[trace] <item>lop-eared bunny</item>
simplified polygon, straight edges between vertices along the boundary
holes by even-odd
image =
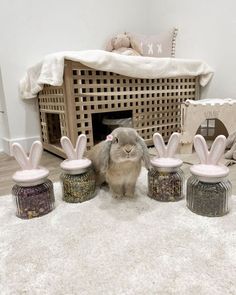
[[[97,184],[101,184],[105,181],[107,182],[114,197],[121,197],[123,196],[132,197],[134,194],[136,182],[141,169],[142,161],[143,160],[147,169],[150,169],[150,163],[148,150],[144,141],[138,134],[135,129],[131,128],[120,127],[112,131],[114,132],[107,136],[107,140],[103,141],[96,145],[88,152],[87,156],[93,163],[97,176]]]

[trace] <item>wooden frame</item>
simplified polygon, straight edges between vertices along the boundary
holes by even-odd
[[[57,130],[58,134],[68,136],[74,144],[79,134],[84,133],[87,137],[87,148],[90,149],[94,144],[92,120],[92,115],[99,113],[107,113],[117,111],[132,111],[132,118],[133,126],[144,139],[148,145],[152,145],[152,135],[156,132],[160,132],[166,141],[172,132],[181,130],[181,103],[187,99],[199,99],[199,77],[180,77],[152,79],[143,79],[124,76],[115,73],[96,70],[83,65],[81,63],[65,60],[64,81],[63,85],[59,87],[57,86],[44,85],[43,89],[38,95],[38,99],[42,133],[42,141],[45,149],[63,157],[64,154],[58,142],[52,142],[53,130]],[[54,120],[49,120],[49,114],[57,114]],[[60,132],[58,132],[58,125],[60,125]],[[57,126],[49,126],[49,125],[57,124]]]

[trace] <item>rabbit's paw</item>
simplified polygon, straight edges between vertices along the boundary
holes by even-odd
[[[124,195],[123,192],[122,187],[117,185],[116,186],[112,185],[114,186],[110,186],[110,190],[113,197],[113,198],[117,199],[121,199]]]
[[[112,197],[115,199],[122,199],[123,197],[122,193],[121,195],[116,193],[112,193]]]
[[[131,184],[133,185],[129,184],[131,185],[127,185],[125,188],[125,197],[132,198],[134,197],[135,187],[135,185]]]

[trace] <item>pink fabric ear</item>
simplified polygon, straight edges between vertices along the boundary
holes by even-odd
[[[111,38],[107,43],[105,47],[105,50],[110,52],[114,49],[113,44],[113,40],[112,42],[113,38]]]

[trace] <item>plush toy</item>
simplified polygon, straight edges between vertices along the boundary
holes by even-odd
[[[231,134],[230,134],[227,139],[226,144],[226,148],[230,149],[225,153],[225,158],[228,159],[232,159],[236,160],[236,132],[235,132]]]
[[[106,46],[106,51],[127,55],[140,55],[137,51],[132,48],[131,47],[130,39],[129,36],[124,33],[120,34],[118,34],[111,38],[108,42]]]

